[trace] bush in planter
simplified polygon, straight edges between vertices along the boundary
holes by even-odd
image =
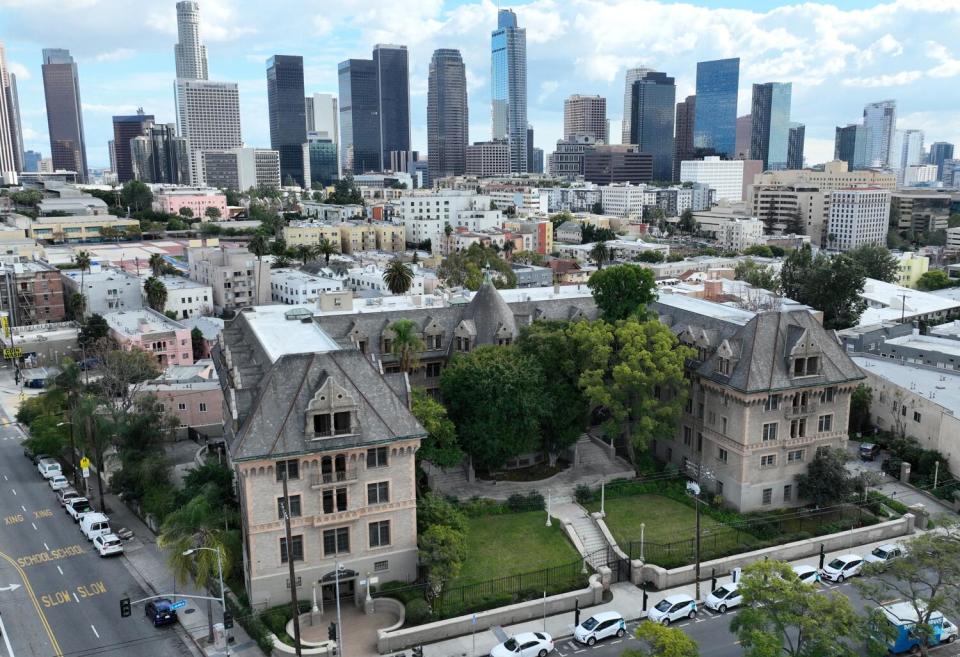
[[[405,623],[408,625],[417,625],[425,623],[431,619],[432,613],[430,607],[426,601],[422,599],[413,599],[405,604]]]

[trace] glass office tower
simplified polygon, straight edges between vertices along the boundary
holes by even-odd
[[[271,148],[279,152],[282,184],[286,185],[291,180],[298,185],[305,187],[303,146],[306,142],[306,129],[303,60],[301,56],[276,55],[267,60],[267,85]]]
[[[491,111],[493,139],[508,139],[511,153],[511,172],[518,173],[528,172],[527,129],[527,85],[526,30],[517,26],[517,18],[513,10],[499,10],[498,15],[498,28],[491,34]]]
[[[764,170],[781,170],[787,168],[788,157],[792,84],[772,82],[753,85],[752,106],[751,114],[752,121],[750,159],[762,161]]]
[[[649,71],[633,83],[630,144],[638,145],[640,151],[652,155],[653,180],[662,181],[673,181],[674,131],[676,88],[674,79],[661,72]]]
[[[63,169],[77,172],[77,182],[87,182],[88,170],[77,66],[68,50],[60,49],[43,49],[42,75],[44,88],[52,162],[55,170]]]
[[[702,62],[697,63],[695,119],[694,132],[694,147],[700,154],[711,154],[726,157],[733,157],[735,149],[737,106],[740,58],[727,59]]]
[[[430,181],[448,176],[463,175],[466,170],[466,149],[469,138],[469,123],[465,67],[460,51],[455,49],[439,49],[434,52],[429,66],[427,112],[428,154],[428,168]]]
[[[378,112],[378,85],[376,69],[372,60],[351,59],[339,64],[338,68],[339,86],[341,142],[341,155],[342,168],[358,174],[364,172],[381,170],[380,128]]]

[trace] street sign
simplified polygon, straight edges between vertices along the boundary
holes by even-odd
[[[14,347],[12,348],[4,348],[3,351],[4,358],[10,359],[22,357],[23,353],[22,348],[18,347]]]
[[[79,463],[81,468],[86,469],[90,467],[91,463],[90,459],[85,456],[81,457],[81,458]]]
[[[82,477],[85,478],[89,478],[90,474],[90,472],[89,468],[85,467],[83,468],[82,469]]]
[[[179,609],[184,607],[188,604],[188,600],[178,600],[170,605],[170,608],[174,610]]]

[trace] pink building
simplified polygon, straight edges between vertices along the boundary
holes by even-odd
[[[143,385],[139,395],[152,394],[163,407],[163,410],[179,420],[179,437],[186,438],[191,432],[207,438],[215,438],[223,435],[223,398],[216,372],[211,360],[205,359],[188,366],[173,366],[168,368],[161,377]]]
[[[193,213],[193,217],[201,221],[209,220],[206,216],[207,209],[213,207],[220,211],[220,218],[228,218],[226,196],[216,189],[204,188],[163,187],[154,190],[153,210],[170,214],[178,214],[181,208],[189,208]]]
[[[109,313],[103,316],[110,328],[110,334],[123,349],[141,348],[155,355],[161,370],[173,365],[190,365],[194,362],[193,358],[190,329],[183,325],[153,310],[145,308],[140,310]]]

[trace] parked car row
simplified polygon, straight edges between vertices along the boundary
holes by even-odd
[[[43,454],[34,454],[25,448],[23,453],[36,464],[39,473],[48,483],[51,489],[57,493],[58,501],[68,515],[77,523],[82,534],[91,542],[101,557],[123,554],[123,545],[119,537],[114,534],[109,523],[109,519],[105,514],[94,511],[87,499],[71,486],[69,481],[63,474],[61,465],[54,457]]]

